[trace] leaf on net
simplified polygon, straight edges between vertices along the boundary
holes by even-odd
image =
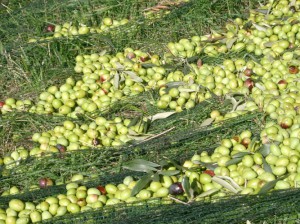
[[[192,162],[195,164],[201,165],[205,167],[210,170],[216,170],[214,169],[218,167],[217,163],[206,163],[201,161],[195,160]]]
[[[206,197],[212,195],[220,190],[216,188],[212,188],[214,189],[211,189],[202,193],[195,198],[201,198]]]
[[[228,166],[232,165],[237,164],[242,161],[243,157],[236,157],[238,158],[234,158],[228,161],[227,161],[225,165]]]
[[[187,88],[183,88],[179,90],[181,91],[179,92],[188,92],[188,93],[192,92],[196,92],[196,90]]]
[[[126,163],[122,166],[123,168],[135,171],[142,172],[158,171],[159,170],[154,167],[159,167],[160,165],[152,162],[141,159],[137,159],[130,161]]]
[[[158,173],[165,176],[173,176],[178,174],[181,172],[178,170],[162,170],[164,171],[159,171]]]
[[[290,175],[288,174],[287,174],[283,176],[278,178],[275,180],[268,182],[262,187],[258,193],[259,194],[264,194],[268,192],[269,190],[273,189],[278,181],[286,178]]]
[[[143,79],[141,78],[137,75],[136,74],[135,72],[131,71],[123,71],[123,73],[128,74],[126,75],[130,75],[129,76],[134,82],[138,82],[139,83],[143,82]]]
[[[236,194],[238,193],[238,190],[235,188],[230,184],[226,181],[216,176],[214,176],[213,178],[212,176],[212,181],[213,181],[223,186],[223,187]]]
[[[131,195],[132,197],[139,193],[139,192],[147,186],[147,184],[149,184],[152,179],[152,174],[148,174],[144,176],[136,183],[136,184],[133,188],[131,192]]]
[[[209,118],[205,119],[201,124],[200,127],[202,127],[207,126],[212,124],[214,120],[214,118]]]
[[[151,120],[151,122],[152,122],[159,119],[163,119],[167,118],[177,112],[161,112],[163,113],[158,113],[152,116],[151,116],[147,118]]]

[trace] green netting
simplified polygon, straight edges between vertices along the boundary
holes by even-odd
[[[241,224],[250,221],[250,223],[299,223],[300,199],[299,200],[300,190],[293,190],[277,191],[270,194],[257,196],[239,196],[219,199],[215,202],[196,202],[190,206],[179,204],[166,205],[160,204],[159,200],[152,203],[145,203],[145,205],[134,206],[130,205],[117,206],[109,208],[103,210],[87,212],[75,215],[69,215],[52,219],[48,223],[172,223],[176,224],[183,223],[234,223]],[[281,217],[285,215],[285,218]]]

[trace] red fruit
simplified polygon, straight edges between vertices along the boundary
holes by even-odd
[[[213,170],[206,170],[202,172],[205,173],[211,176],[211,177],[215,176],[215,174]]]
[[[252,74],[252,69],[247,69],[249,68],[245,69],[244,74],[246,76],[250,77],[253,73]]]
[[[5,102],[0,102],[0,108],[2,108],[5,104]]]
[[[57,144],[56,147],[59,151],[60,153],[64,153],[66,151],[66,147],[60,144]]]
[[[280,124],[280,125],[283,129],[287,129],[291,127],[293,124],[293,122],[292,118],[288,117],[284,118],[283,119]]]
[[[284,80],[280,80],[279,82],[278,80],[278,84],[286,84],[288,83]]]
[[[39,180],[39,184],[40,188],[45,188],[49,186],[53,186],[53,181],[49,178],[42,178]]]
[[[254,86],[254,83],[252,79],[249,78],[244,81],[244,85],[251,91]]]
[[[97,185],[97,189],[102,193],[100,194],[105,195],[106,194],[106,190],[105,187],[104,187],[100,185],[98,187]]]
[[[149,58],[148,56],[141,56],[140,59],[141,62],[144,62],[150,59]]]
[[[100,141],[99,140],[95,138],[94,140],[93,138],[93,145],[96,146],[100,144]]]
[[[173,195],[178,195],[183,194],[184,191],[181,183],[179,182],[175,182],[177,183],[173,183],[169,188],[169,193]]]
[[[45,29],[46,32],[54,32],[55,30],[55,26],[51,24],[48,24]]]
[[[197,63],[197,67],[200,68],[202,67],[203,63],[201,59],[198,59]]]
[[[297,74],[299,71],[298,67],[294,66],[290,66],[289,69],[289,73],[292,74]]]
[[[246,137],[247,138],[243,138],[241,144],[245,146],[247,148],[251,141],[251,139]]]

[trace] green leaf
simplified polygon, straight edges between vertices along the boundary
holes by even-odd
[[[144,68],[150,68],[158,66],[157,65],[150,63],[143,63],[142,66]]]
[[[259,24],[252,23],[252,24],[256,29],[260,31],[264,31],[264,32],[268,29],[266,27],[258,25]]]
[[[216,176],[214,176],[213,178],[212,176],[212,181],[213,181],[223,186],[223,187],[236,194],[238,193],[238,190],[235,188],[230,184],[226,181]]]
[[[173,176],[178,174],[181,172],[178,170],[165,170],[161,171],[158,171],[159,174],[166,176]]]
[[[269,190],[273,189],[278,181],[286,178],[290,175],[288,174],[287,174],[283,176],[278,178],[275,180],[271,181],[267,183],[262,187],[258,193],[259,194],[264,194],[268,192]]]
[[[217,163],[206,163],[201,161],[195,160],[192,162],[195,164],[201,165],[205,167],[210,170],[216,170],[214,169],[218,167]]]
[[[211,189],[202,193],[195,198],[200,198],[209,196],[219,191],[220,190],[216,188],[212,188],[214,189]]]
[[[239,190],[241,190],[241,188],[231,177],[225,176],[216,176],[219,178],[230,181],[231,185],[235,188]]]
[[[156,172],[153,176],[152,180],[155,182],[159,182],[160,180],[159,174],[157,173]]]
[[[178,163],[171,159],[168,159],[173,166],[176,167],[177,170],[183,170],[183,167],[178,164]]]
[[[226,41],[226,45],[227,49],[231,49],[234,43],[236,42],[237,38],[235,37],[236,38],[232,38]]]
[[[268,156],[270,153],[270,144],[263,144],[260,148],[258,152],[260,152],[263,156],[264,157]]]
[[[133,126],[137,124],[141,119],[141,117],[136,117],[132,119],[128,126],[128,128]]]
[[[193,188],[192,190],[189,180],[190,179],[186,176],[184,176],[182,180],[182,186],[184,191],[187,195],[188,199],[192,199],[193,197],[193,192],[194,194]]]
[[[234,158],[226,162],[225,166],[229,166],[232,165],[237,164],[242,161],[243,157],[236,157],[238,158]]]
[[[152,179],[152,174],[148,174],[144,176],[136,183],[136,184],[133,188],[131,192],[131,195],[132,197],[139,193],[141,190],[145,188],[145,185],[146,187],[148,183],[149,184]]]
[[[272,173],[272,169],[268,163],[266,161],[264,157],[262,157],[262,162],[263,162],[262,166],[263,164],[263,169],[267,172]]]
[[[250,152],[240,152],[235,154],[231,157],[234,158],[238,158],[246,156],[244,155],[249,155],[253,153]]]

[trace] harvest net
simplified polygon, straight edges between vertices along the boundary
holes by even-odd
[[[131,47],[158,53],[165,51],[168,42],[214,31],[209,28],[213,25],[215,30],[220,30],[224,21],[239,17],[246,17],[244,8],[252,7],[257,1],[194,1],[178,4],[168,2],[166,10],[158,10],[158,1],[100,1],[47,1],[37,0],[20,2],[10,1],[0,1],[5,6],[0,8],[0,13],[5,22],[0,24],[0,48],[2,69],[1,74],[15,74],[0,81],[5,86],[0,92],[11,96],[37,98],[32,89],[44,90],[49,84],[60,84],[64,78],[73,75],[74,59],[77,55],[106,50],[113,53],[120,51],[125,47]],[[180,163],[189,158],[195,153],[207,151],[211,154],[224,138],[231,138],[245,130],[250,130],[257,139],[265,123],[265,114],[258,112],[248,113],[241,116],[204,126],[203,124],[213,110],[219,110],[222,114],[231,111],[233,105],[225,103],[225,99],[214,97],[199,104],[193,109],[174,114],[169,117],[149,123],[146,136],[136,136],[136,139],[118,148],[103,147],[99,150],[93,148],[60,154],[50,154],[43,157],[32,157],[18,162],[18,165],[10,169],[1,169],[0,184],[2,191],[16,185],[23,191],[18,195],[0,196],[0,207],[6,208],[9,201],[16,198],[26,201],[40,201],[46,197],[66,193],[64,184],[36,190],[28,190],[42,177],[48,177],[59,182],[65,182],[74,174],[81,172],[91,180],[83,184],[92,187],[109,183],[119,183],[127,176],[141,177],[140,173],[122,170],[122,165],[131,160],[137,158],[155,162],[165,158],[176,160]],[[96,210],[58,217],[42,222],[55,223],[183,223],[299,223],[300,197],[298,189],[275,191],[268,194],[245,196],[235,196],[216,198],[211,201],[200,201],[187,205],[176,203],[169,205],[162,200],[156,199],[130,204],[120,204]],[[23,145],[32,146],[31,136],[33,132],[45,131],[62,123],[65,118],[60,116],[30,114],[30,113],[11,113],[1,116],[1,143],[8,148]],[[129,22],[106,33],[83,35],[67,38],[48,38],[32,43],[27,42],[32,38],[51,37],[44,30],[46,24],[62,24],[69,21],[79,26],[81,22],[88,26],[96,25],[105,17],[112,17],[117,20],[128,19]],[[164,111],[149,103],[158,98],[157,92],[148,92],[114,104],[106,111],[98,112],[98,115],[110,118],[117,116],[141,119]],[[217,64],[232,58],[251,58],[251,54],[240,53],[226,54],[217,57],[202,57],[203,62],[209,64]],[[73,122],[81,124],[88,121],[91,117],[83,115]],[[184,71],[185,67],[182,63],[178,65],[172,65],[171,71],[178,67]],[[20,87],[16,89],[6,84],[11,82]]]

